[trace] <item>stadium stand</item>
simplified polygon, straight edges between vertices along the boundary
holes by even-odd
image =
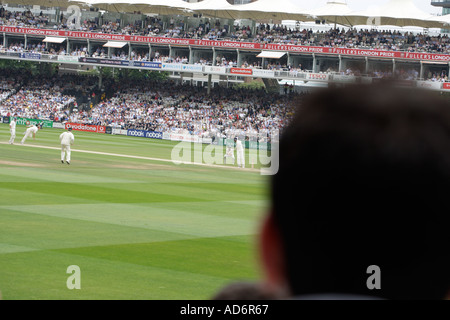
[[[208,95],[205,88],[161,82],[145,81],[137,83],[131,80],[122,80],[108,85],[113,92],[109,98],[106,94],[90,109],[71,112],[84,97],[88,97],[93,93],[98,92],[96,77],[76,76],[70,75],[48,78],[43,82],[42,76],[22,78],[15,83],[7,80],[17,75],[11,72],[0,77],[4,95],[3,100],[0,104],[0,115],[5,116],[14,116],[39,119],[45,119],[95,125],[109,126],[121,129],[141,129],[139,130],[182,132],[197,135],[225,134],[226,131],[267,133],[273,130],[280,130],[287,124],[292,114],[289,100],[302,98],[301,94],[269,94],[262,90],[253,91],[229,88],[217,88]]]

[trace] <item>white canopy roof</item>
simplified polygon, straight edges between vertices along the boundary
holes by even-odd
[[[102,46],[104,47],[119,48],[123,48],[126,44],[127,46],[127,42],[111,41],[109,41]]]
[[[57,43],[61,43],[65,41],[66,40],[65,38],[57,37],[51,37],[47,36],[43,41],[44,42]]]
[[[309,17],[309,16],[307,11],[297,6],[289,0],[259,0],[254,2],[242,5],[229,5],[229,6],[220,8],[217,12],[217,16],[221,15],[222,16],[231,19],[249,19],[258,21],[259,20],[287,20],[310,21],[314,20]]]
[[[440,23],[442,28],[448,28],[450,25],[450,14],[446,14],[448,15],[439,16],[435,16],[429,20],[435,21],[439,23]]]
[[[136,5],[132,4],[128,1],[124,0],[81,0],[79,1],[84,1],[86,5],[101,9],[110,12],[133,12],[138,11],[141,9]]]
[[[200,13],[204,15],[212,17],[216,17],[232,19],[232,17],[227,13],[227,9],[231,5],[225,0],[205,0],[200,2],[194,3],[188,3],[188,8],[192,10],[197,13]]]
[[[398,26],[402,27],[407,26],[414,26],[426,28],[436,28],[441,27],[439,23],[432,20],[433,16],[423,11],[416,7],[412,0],[391,0],[387,3],[377,7],[370,8],[364,11],[355,12],[348,14],[351,16],[367,17],[366,22],[360,24],[369,25],[383,25]]]
[[[324,20],[328,23],[335,24],[351,26],[363,24],[367,21],[367,17],[353,16],[349,15],[354,12],[347,4],[346,2],[338,1],[328,1],[326,5],[309,11],[310,15],[320,20]]]
[[[285,55],[286,53],[287,52],[269,51],[262,51],[261,53],[256,56],[259,58],[266,58],[279,59]]]
[[[82,1],[88,5],[112,12],[140,12],[144,14],[174,15],[184,14],[185,15],[189,15],[189,10],[185,9],[189,7],[189,3],[181,0],[172,0],[168,1],[164,0],[79,0],[81,3]]]
[[[415,26],[427,28],[440,28],[450,19],[435,17],[417,8],[411,0],[391,0],[384,5],[357,12],[352,11],[342,0],[331,0],[323,7],[308,11],[299,7],[289,0],[259,0],[243,5],[231,5],[225,0],[205,0],[198,3],[190,3],[180,0],[3,0],[2,2],[16,3],[24,5],[31,4],[53,7],[67,7],[74,4],[84,4],[113,12],[140,12],[144,14],[175,15],[192,15],[193,11],[214,17],[232,19],[271,20],[293,20],[304,21],[325,20],[329,23],[333,23],[345,25],[372,25]]]

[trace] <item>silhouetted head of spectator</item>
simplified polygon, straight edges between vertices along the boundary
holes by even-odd
[[[341,88],[331,88],[311,96],[298,109],[294,120],[280,137],[279,172],[273,176],[271,188],[272,209],[262,228],[261,241],[261,252],[268,284],[276,288],[286,288],[295,296],[323,293],[343,293],[394,299],[444,299],[450,291],[449,237],[450,187],[450,110],[447,104],[434,93],[415,89],[397,88],[394,83],[383,83],[375,85],[358,85]]]
[[[265,287],[261,283],[255,282],[234,282],[225,286],[215,294],[212,298],[214,300],[274,300],[287,298],[284,296],[278,296],[273,292],[267,291]]]

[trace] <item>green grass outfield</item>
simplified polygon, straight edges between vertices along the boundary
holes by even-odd
[[[23,147],[19,144],[25,127],[17,127],[16,145],[9,145],[9,127],[1,123],[0,128],[0,290],[4,299],[159,299],[164,300],[187,299],[208,299],[223,285],[236,280],[251,280],[260,278],[256,249],[256,236],[262,215],[268,206],[267,179],[256,170],[242,170],[232,167],[216,167],[201,165],[173,164],[170,160],[171,152],[178,143],[150,139],[76,132],[71,165],[60,164],[59,135],[63,130],[47,129],[37,132],[36,140],[28,139]],[[69,290],[66,284],[68,277],[67,268],[72,265],[79,265],[81,273],[81,289]]]

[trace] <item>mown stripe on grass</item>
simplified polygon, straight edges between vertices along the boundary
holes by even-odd
[[[6,183],[0,182],[0,188],[15,190],[19,192],[25,191],[46,194],[52,194],[79,198],[85,200],[96,200],[105,202],[120,203],[141,203],[164,202],[171,202],[180,201],[185,202],[202,200],[202,199],[173,194],[162,194],[156,193],[157,189],[143,190],[139,191],[123,189],[116,189],[112,184],[110,188],[102,184],[95,185],[93,184],[87,184],[48,182],[38,182],[22,183],[10,182]]]
[[[16,251],[43,250],[49,249],[123,244],[187,239],[196,237],[196,235],[189,235],[172,232],[132,226],[126,226],[118,224],[84,220],[73,217],[68,218],[10,210],[1,208],[2,223],[0,225],[0,242],[4,249],[4,253],[8,253]]]
[[[21,252],[37,251],[41,249],[25,246],[21,246],[5,243],[1,243],[0,241],[0,259],[2,258],[2,254],[14,253]]]
[[[95,203],[102,203],[102,201],[96,200],[80,199],[80,198],[55,194],[35,192],[31,191],[25,191],[25,190],[18,192],[17,190],[5,188],[0,188],[0,206],[29,205],[42,205],[65,204]]]
[[[163,268],[98,258],[90,256],[49,250],[47,251],[15,253],[7,255],[7,260],[0,258],[0,286],[4,300],[26,299],[53,300],[67,299],[74,300],[80,299],[97,300],[121,299],[126,300],[174,300],[209,299],[217,290],[230,281],[230,279],[192,272],[174,270]],[[69,265],[76,265],[80,267],[81,275],[81,290],[69,290],[66,285],[69,275],[66,271]]]
[[[186,211],[192,213],[201,213],[205,215],[220,216],[228,218],[249,219],[258,221],[261,217],[268,209],[268,205],[267,201],[261,200],[253,200],[233,201],[226,200],[226,197],[222,197],[223,199],[219,201],[209,202],[200,202],[178,203],[180,202],[153,203],[151,207],[181,211]]]
[[[200,238],[172,241],[161,241],[157,242],[93,247],[60,249],[54,251],[121,262],[170,270],[230,279],[236,278],[247,279],[254,277],[257,266],[257,260],[254,236],[222,237]]]
[[[154,207],[150,204],[146,206],[142,206],[133,204],[127,204],[101,203],[103,204],[55,205],[11,206],[1,206],[0,210],[5,209],[10,210],[77,220],[89,221],[153,230],[177,233],[191,236],[208,237],[252,234],[256,231],[257,221],[248,217],[238,218],[231,218],[220,216],[214,216],[180,210],[174,210],[158,207]],[[210,201],[211,207],[214,207],[215,203]]]
[[[72,151],[75,153],[86,153],[93,154],[110,157],[129,158],[145,160],[153,161],[170,163],[175,164],[179,166],[181,165],[196,166],[217,168],[244,171],[256,173],[261,172],[257,169],[249,168],[238,168],[234,166],[219,164],[200,163],[193,161],[175,161],[168,156],[160,158],[128,154],[123,154],[107,152],[97,151],[84,150],[80,149],[73,149]],[[54,147],[41,145],[27,144],[20,147],[28,147],[44,149],[55,150],[60,150],[60,147]],[[7,142],[0,142],[0,144],[4,144]]]
[[[85,174],[79,171],[71,171],[65,164],[61,164],[58,159],[58,166],[55,168],[40,168],[18,167],[14,166],[8,168],[0,167],[0,172],[3,176],[8,177],[6,181],[13,181],[16,179],[20,182],[24,179],[30,181],[64,182],[79,183],[103,183],[107,184],[122,183],[132,183],[137,181],[131,180],[122,177],[106,176],[101,176],[97,174]],[[94,172],[98,174],[98,169]],[[2,178],[1,182],[5,181]]]

